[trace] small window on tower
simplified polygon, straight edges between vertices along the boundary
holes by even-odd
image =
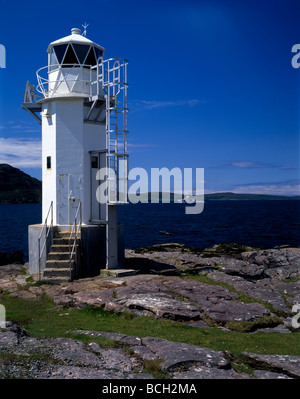
[[[94,168],[98,168],[98,157],[96,156],[92,156],[91,159],[91,167]]]
[[[47,169],[51,169],[51,156],[47,156]]]

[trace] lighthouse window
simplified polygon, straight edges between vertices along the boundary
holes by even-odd
[[[78,58],[80,63],[83,64],[90,46],[83,45],[77,44],[73,44],[73,47]]]
[[[85,61],[86,66],[87,65],[92,65],[90,66],[96,65],[96,60],[93,47],[91,47],[87,57]]]
[[[53,47],[55,51],[57,57],[58,63],[60,63],[61,64],[65,53],[66,47],[67,49],[67,44],[62,44],[64,45],[60,45]]]
[[[98,168],[98,157],[96,156],[92,156],[91,159],[91,167],[94,168]]]
[[[47,156],[46,160],[47,164],[47,169],[51,169],[51,156]]]
[[[73,49],[72,45],[69,45],[68,49],[67,50],[66,54],[63,61],[63,64],[78,64],[78,61]]]
[[[58,65],[57,67],[58,61],[53,48],[52,48],[50,56],[50,64],[51,66],[55,66],[55,64],[57,69]],[[52,70],[56,68],[54,67],[50,69],[52,69]]]

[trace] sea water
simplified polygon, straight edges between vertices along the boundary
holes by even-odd
[[[218,243],[233,242],[263,248],[271,248],[275,246],[284,245],[300,246],[300,200],[269,200],[226,201],[205,201],[203,213],[189,215],[185,214],[185,204],[178,203],[164,204],[131,204],[119,206],[119,221],[124,224],[124,239],[126,248],[134,248],[162,243],[174,242],[181,243],[187,246],[204,248]],[[19,250],[23,252],[26,262],[28,258],[28,225],[41,223],[42,213],[41,204],[13,204],[9,205],[0,205],[0,252],[10,252]]]

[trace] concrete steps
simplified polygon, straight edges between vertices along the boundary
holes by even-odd
[[[57,252],[62,253],[69,253],[69,244],[67,245],[64,244],[60,245],[62,244],[56,245],[58,244],[52,244],[51,249],[50,251],[52,252],[59,253]]]
[[[59,238],[55,237],[54,239],[53,237],[53,244],[56,245],[69,245],[69,240],[72,246],[72,243],[73,245],[75,239],[73,237],[70,241],[69,238]]]
[[[64,277],[68,279],[70,278],[70,268],[51,268],[47,267],[44,272],[44,279],[50,277]]]
[[[56,231],[54,234],[53,241],[47,258],[46,265],[43,276],[43,280],[50,281],[54,283],[56,282],[71,281],[75,276],[75,261],[69,262],[70,251],[69,240],[70,232],[62,232]],[[78,240],[75,248],[76,252],[79,247],[79,242]],[[70,243],[73,247],[74,242],[73,238]]]
[[[65,261],[63,260],[69,261],[69,252],[53,252],[55,251],[48,253],[48,261]]]
[[[71,279],[64,277],[66,276],[57,276],[53,277],[49,276],[47,278],[43,279],[43,281],[47,281],[48,283],[55,284],[59,284],[65,282],[69,282],[70,280]]]
[[[100,275],[107,276],[118,277],[122,277],[136,275],[136,271],[133,269],[103,269],[100,271]]]
[[[44,270],[47,270],[47,268],[55,268],[59,269],[64,268],[69,268],[69,259],[66,259],[62,260],[47,260],[46,265],[46,269]],[[68,256],[69,258],[69,254],[65,254]]]

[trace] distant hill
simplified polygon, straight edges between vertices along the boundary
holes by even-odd
[[[300,196],[286,196],[276,195],[254,194],[238,194],[229,192],[226,192],[222,193],[205,194],[205,200],[299,200]]]
[[[7,164],[0,164],[0,204],[19,203],[38,203],[42,201],[42,183],[39,179],[34,178],[18,169],[11,166]]]
[[[216,200],[222,201],[220,200],[300,200],[300,196],[284,196],[276,195],[254,194],[239,194],[228,192],[222,192],[224,193],[219,193],[205,194],[204,198],[206,202],[207,201]],[[151,194],[152,193],[145,193],[140,196],[146,198],[148,194],[148,202],[151,202],[151,198],[161,201],[162,197],[162,192],[155,192]],[[174,194],[170,192],[170,201],[174,203]],[[201,200],[200,196],[196,196],[196,200]]]
[[[0,164],[0,204],[17,203],[38,203],[42,201],[42,183],[39,179],[34,178],[18,169],[6,164]],[[205,201],[219,200],[300,200],[300,196],[285,196],[256,194],[239,194],[228,192],[221,193],[205,194]],[[162,192],[156,192],[152,194],[152,198],[161,202],[162,196]],[[144,193],[140,196],[151,203],[151,193]],[[175,200],[174,199],[174,193],[170,193],[170,202],[177,202],[178,195]],[[197,201],[202,199],[198,196],[196,196]]]

